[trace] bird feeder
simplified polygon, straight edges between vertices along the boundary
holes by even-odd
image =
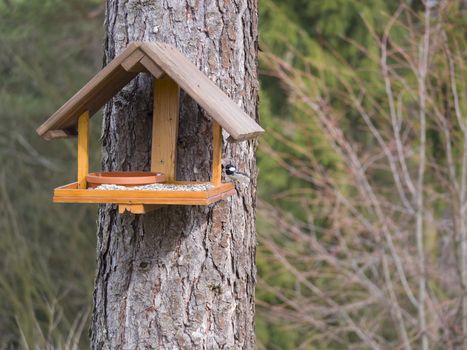
[[[222,128],[230,135],[229,141],[241,141],[254,138],[265,131],[180,52],[169,44],[133,42],[97,74],[46,121],[37,129],[37,133],[46,140],[78,136],[77,181],[54,189],[53,201],[63,203],[113,203],[118,205],[121,213],[127,211],[137,214],[143,214],[161,205],[207,205],[222,200],[236,192],[233,183],[221,183],[222,161]],[[96,112],[137,75],[142,72],[151,74],[154,78],[154,100],[150,172],[127,172],[89,173],[88,148],[89,120]],[[212,119],[213,141],[212,174],[209,182],[176,181],[176,151],[179,122],[179,92],[181,88],[198,103]],[[133,186],[158,183],[162,185],[157,190],[147,189],[143,187],[131,187],[124,190],[110,188],[98,184],[108,184]],[[188,185],[205,185],[202,190],[187,190]]]

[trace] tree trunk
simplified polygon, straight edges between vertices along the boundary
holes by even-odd
[[[255,248],[256,142],[249,141],[235,144],[224,144],[224,160],[234,162],[240,170],[252,174],[251,185],[237,185],[237,194],[227,200],[208,206],[166,206],[146,215],[118,214],[115,205],[100,206],[98,224],[97,273],[95,285],[91,340],[93,349],[251,349],[255,347],[254,324]],[[251,116],[257,118],[258,83],[257,78],[257,0],[184,0],[107,0],[105,58],[107,63],[132,41],[161,41],[173,44],[204,72]],[[103,127],[103,169],[108,170],[149,170],[151,142],[152,106],[152,78],[145,74],[141,74],[106,106]],[[176,177],[180,180],[208,180],[211,172],[212,150],[211,121],[192,99],[182,93]]]

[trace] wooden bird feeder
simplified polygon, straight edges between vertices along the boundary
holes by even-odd
[[[265,131],[237,105],[178,50],[167,44],[134,42],[97,74],[80,90],[36,130],[39,135],[48,140],[73,136],[78,136],[77,181],[54,189],[53,201],[64,203],[118,203],[120,212],[129,211],[136,214],[143,214],[161,205],[207,205],[223,199],[235,193],[234,184],[221,182],[222,160],[222,127],[230,135],[229,141],[241,141],[254,138]],[[89,119],[107,102],[137,75],[142,72],[149,73],[154,77],[154,101],[151,158],[151,172],[131,172],[89,173],[88,149]],[[176,153],[179,113],[179,92],[180,88],[193,98],[213,119],[213,148],[212,173],[210,182],[189,182],[176,180]],[[159,183],[171,185],[171,190],[122,189],[99,189],[98,184],[109,184],[131,186],[150,183]],[[205,190],[172,190],[178,185],[183,186],[193,184],[209,184]]]

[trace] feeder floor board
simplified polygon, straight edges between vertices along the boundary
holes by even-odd
[[[77,183],[75,182],[70,184],[59,187],[54,190],[53,202],[58,203],[103,203],[126,204],[135,204],[133,205],[146,204],[177,205],[207,205],[224,199],[235,194],[235,186],[231,183],[222,183],[207,190],[203,191],[161,191],[139,190],[110,190],[88,189],[78,189]],[[206,184],[206,182],[196,182],[177,181],[169,183],[182,185],[191,184]]]

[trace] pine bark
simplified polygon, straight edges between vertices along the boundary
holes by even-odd
[[[256,141],[249,141],[235,144],[224,143],[224,159],[235,163],[239,169],[252,175],[251,185],[237,185],[237,194],[227,200],[208,206],[167,206],[146,215],[119,214],[114,205],[99,207],[97,261],[93,315],[90,333],[92,349],[255,349],[254,322],[255,252]],[[160,41],[173,44],[180,50],[253,118],[257,118],[258,83],[257,78],[257,0],[107,0],[106,21],[105,62],[109,62],[132,41]],[[102,135],[103,147],[103,169],[108,170],[149,170],[152,120],[152,78],[146,74],[141,74],[105,107]],[[211,119],[182,91],[176,177],[180,180],[208,180],[211,172],[212,152]]]

